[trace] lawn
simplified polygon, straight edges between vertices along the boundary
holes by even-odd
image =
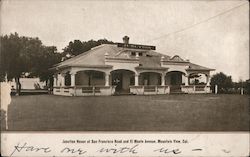
[[[194,95],[183,94],[179,95],[167,95],[145,96],[116,96],[84,97],[69,97],[49,95],[35,95],[13,96],[11,104],[9,106],[9,130],[42,131],[244,131],[249,130],[249,97],[240,95],[218,95],[208,94]]]

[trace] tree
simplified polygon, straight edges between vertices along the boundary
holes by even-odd
[[[103,44],[111,44],[114,42],[110,41],[106,40],[108,39],[101,39],[97,41],[93,40],[85,41],[82,42],[79,40],[70,41],[68,45],[63,49],[63,54],[64,56],[69,55],[68,59],[69,57],[70,59],[70,57],[78,55],[87,51],[96,46]]]
[[[231,76],[228,76],[221,72],[219,73],[218,73],[212,76],[211,81],[211,85],[213,92],[216,84],[217,86],[218,84],[218,93],[228,93],[233,86],[233,84]]]
[[[60,62],[62,57],[60,53],[57,52],[57,48],[54,46],[43,46],[41,52],[33,58],[36,61],[33,63],[33,67],[30,70],[32,76],[36,76],[40,78],[40,81],[44,81],[46,82],[46,86],[48,86],[48,82],[50,82],[50,86],[52,81],[53,83],[53,73],[48,69],[50,68],[55,64]]]
[[[19,96],[21,88],[20,77],[26,72],[31,73],[32,75],[40,77],[42,80],[46,80],[49,72],[48,67],[58,62],[60,55],[55,53],[56,49],[55,47],[47,47],[43,45],[39,38],[35,38],[20,36],[16,33],[8,35],[1,36],[1,62],[0,74],[2,79],[7,73],[8,80],[12,80],[14,77],[16,84],[16,92]]]
[[[21,89],[21,85],[19,80],[22,73],[28,70],[29,62],[28,64],[29,57],[25,51],[26,48],[28,48],[28,44],[27,46],[26,44],[29,39],[19,37],[17,33],[13,33],[15,34],[11,34],[8,36],[6,35],[2,37],[1,35],[1,74],[7,74],[8,78],[8,80],[10,80],[14,78],[16,82],[16,93],[19,94]]]

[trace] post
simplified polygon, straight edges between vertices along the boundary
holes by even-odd
[[[185,86],[188,86],[189,84],[189,76],[187,74],[185,77]]]
[[[165,86],[165,73],[162,73],[161,76],[161,85],[164,86]]]
[[[210,75],[207,75],[206,80],[206,85],[209,86],[210,86]]]
[[[215,94],[219,93],[218,92],[218,85],[215,85]]]
[[[71,77],[71,86],[75,86],[75,77],[76,73],[74,72],[72,72],[70,73]]]
[[[67,74],[61,74],[61,86],[65,86],[65,75]]]
[[[57,86],[57,74],[56,74],[54,75],[53,76],[54,80],[53,85],[53,87]]]
[[[243,87],[241,87],[241,95],[243,95],[244,94]]]
[[[106,73],[105,74],[105,86],[109,86],[109,82],[110,74]]]
[[[62,77],[60,73],[58,74],[57,75],[57,86],[61,86],[61,79]]]
[[[135,74],[135,86],[138,86],[139,84],[139,74]]]

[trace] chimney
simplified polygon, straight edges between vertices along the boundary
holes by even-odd
[[[129,37],[128,36],[124,36],[123,39],[124,44],[129,44]]]

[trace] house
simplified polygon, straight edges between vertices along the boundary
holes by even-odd
[[[171,57],[167,55],[156,52],[156,46],[129,44],[129,37],[125,36],[123,39],[123,43],[105,44],[95,47],[88,51],[79,55],[64,61],[51,68],[54,72],[54,87],[53,92],[55,95],[76,96],[101,95],[128,94],[144,95],[151,94],[187,93],[210,93],[210,71],[215,70],[192,63],[188,60],[183,59],[177,55]],[[195,84],[190,81],[198,74],[202,74],[205,78],[205,82]]]

